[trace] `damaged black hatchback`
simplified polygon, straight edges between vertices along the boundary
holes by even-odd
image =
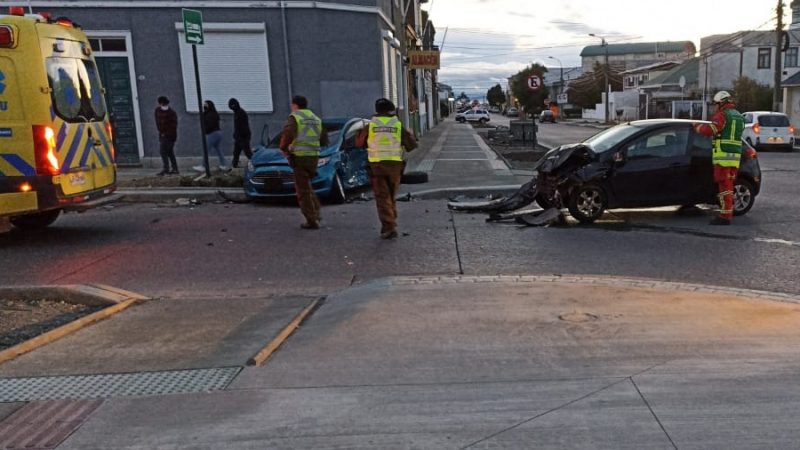
[[[534,199],[545,209],[566,207],[574,218],[583,223],[590,223],[599,218],[606,209],[668,206],[673,205],[717,204],[717,188],[713,180],[712,153],[712,140],[696,133],[693,128],[698,121],[662,119],[637,121],[615,126],[596,135],[582,143],[560,146],[549,151],[535,166]],[[751,209],[760,190],[761,174],[756,151],[744,142],[739,174],[734,187],[734,215],[743,215]]]

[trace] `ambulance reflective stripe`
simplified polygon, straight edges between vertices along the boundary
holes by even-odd
[[[113,163],[113,157],[111,151],[111,146],[109,142],[108,137],[105,130],[104,123],[96,122],[94,124],[95,134],[101,142],[102,146],[102,152],[99,148],[95,147],[95,151],[100,159],[101,163],[104,167],[108,165]]]
[[[30,164],[17,154],[0,154],[0,171],[5,176],[36,176],[36,170],[33,165]]]
[[[402,123],[395,117],[373,117],[370,122],[367,144],[368,148],[368,162],[393,161],[402,161],[403,151],[401,139],[402,139]]]
[[[63,161],[62,166],[63,169],[69,169],[73,167],[73,160],[77,154],[78,148],[80,144],[81,138],[83,134],[84,124],[80,124],[76,127],[77,132],[72,133],[72,139],[71,144]],[[62,148],[58,150],[63,150],[63,146]]]

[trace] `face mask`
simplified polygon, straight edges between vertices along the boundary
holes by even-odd
[[[161,110],[165,111],[169,110],[169,106],[165,105],[160,105]]]

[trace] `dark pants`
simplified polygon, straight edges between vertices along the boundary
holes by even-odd
[[[166,172],[173,171],[177,172],[178,168],[174,150],[175,141],[176,140],[162,137],[159,139],[160,147],[160,155],[162,159],[163,166],[163,170]],[[172,168],[170,171],[170,164],[171,163]]]
[[[312,187],[312,181],[317,172],[318,156],[309,156],[295,157],[290,157],[290,163],[294,172],[295,184],[297,199],[303,215],[308,223],[317,223],[321,220],[321,215],[320,211],[321,207],[320,202],[315,193]]]
[[[397,225],[397,217],[396,196],[399,189],[403,172],[403,164],[398,162],[380,162],[376,163],[370,163],[371,181],[378,213],[381,224],[381,233],[396,231]]]
[[[238,167],[240,156],[243,151],[248,159],[252,159],[252,152],[250,146],[250,139],[235,139],[234,146],[233,158],[232,167]]]

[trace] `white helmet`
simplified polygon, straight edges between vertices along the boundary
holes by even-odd
[[[731,95],[726,91],[720,91],[714,95],[713,99],[714,103],[720,103],[731,100]]]

